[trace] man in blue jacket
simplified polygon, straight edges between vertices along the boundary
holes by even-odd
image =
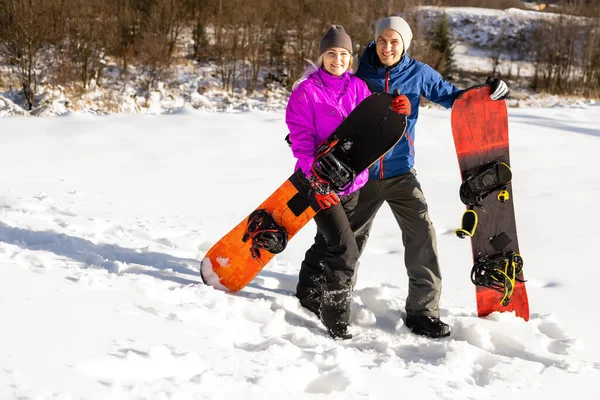
[[[428,207],[414,168],[414,155],[415,125],[418,119],[420,96],[447,108],[451,107],[460,90],[443,79],[440,74],[428,65],[412,59],[406,54],[413,36],[408,23],[399,16],[382,18],[376,25],[375,41],[366,48],[355,75],[364,80],[372,92],[384,92],[391,93],[396,89],[407,96],[411,105],[405,137],[370,169],[369,182],[360,190],[359,199],[351,222],[360,253],[364,250],[374,218],[384,201],[388,203],[400,227],[405,251],[405,263],[409,280],[405,325],[415,334],[438,338],[450,335],[450,327],[439,318],[439,301],[442,283],[437,251],[436,234],[428,213]],[[503,99],[510,95],[506,82],[496,79],[489,79],[487,83],[492,85],[492,100]]]

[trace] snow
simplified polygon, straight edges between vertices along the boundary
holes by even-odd
[[[378,214],[360,269],[359,281],[352,305],[353,340],[339,342],[330,340],[318,318],[302,309],[293,295],[300,262],[315,233],[313,222],[298,234],[247,288],[233,295],[202,284],[197,270],[205,252],[289,175],[295,162],[283,138],[286,131],[283,113],[258,111],[215,113],[186,109],[176,114],[153,116],[96,116],[74,113],[58,118],[17,117],[0,119],[3,181],[0,191],[0,308],[3,339],[0,343],[0,397],[4,399],[123,399],[200,398],[211,399],[261,397],[370,399],[400,396],[425,399],[564,398],[576,390],[586,394],[594,389],[600,375],[600,349],[596,333],[595,249],[600,218],[593,205],[600,194],[596,160],[600,147],[600,107],[594,106],[510,109],[511,150],[517,218],[532,313],[529,323],[509,314],[494,314],[484,319],[476,317],[473,285],[469,281],[470,245],[452,235],[464,209],[457,196],[459,177],[450,131],[449,110],[423,109],[417,129],[417,166],[437,231],[443,273],[442,316],[453,328],[452,337],[436,341],[412,335],[403,324],[407,284],[400,233],[387,207]]]
[[[450,338],[434,340],[412,335],[403,323],[407,284],[400,230],[387,206],[379,212],[360,267],[358,285],[352,299],[353,340],[332,341],[318,319],[300,306],[294,295],[299,266],[316,230],[312,222],[245,288],[234,295],[201,283],[199,261],[212,246],[290,175],[295,162],[285,141],[285,93],[275,88],[248,96],[217,91],[211,65],[180,67],[177,91],[163,87],[147,99],[137,98],[133,87],[112,98],[98,87],[74,110],[59,88],[32,117],[7,98],[0,96],[0,167],[3,172],[0,188],[0,399],[221,399],[239,398],[340,399],[539,399],[592,398],[600,378],[600,345],[597,339],[596,253],[600,216],[595,207],[600,194],[597,159],[600,148],[600,106],[591,101],[542,95],[511,101],[509,110],[515,210],[532,314],[528,323],[507,312],[477,319],[469,273],[472,262],[469,243],[453,236],[465,208],[458,198],[459,174],[450,129],[450,111],[434,107],[421,109],[416,142],[417,168],[436,229],[444,282],[441,304],[442,318],[453,327]],[[463,63],[485,60],[469,43],[463,43]],[[489,22],[499,18],[498,11],[466,9]],[[110,102],[118,105],[111,116],[101,106]],[[522,16],[526,11],[507,11],[503,15]]]

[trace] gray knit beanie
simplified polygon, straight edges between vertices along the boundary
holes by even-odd
[[[407,22],[403,18],[396,16],[386,17],[379,20],[376,25],[375,34],[375,41],[377,41],[382,32],[387,29],[392,29],[399,33],[403,41],[404,47],[404,52],[408,51],[413,35],[411,29]]]
[[[339,25],[332,25],[320,41],[319,50],[319,55],[323,54],[326,51],[331,48],[337,47],[347,49],[352,55],[352,41],[349,35],[344,30],[343,26]]]

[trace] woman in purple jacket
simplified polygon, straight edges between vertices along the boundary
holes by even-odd
[[[290,133],[292,151],[297,160],[296,169],[301,169],[311,183],[315,197],[322,210],[314,218],[317,225],[316,241],[307,252],[300,271],[296,294],[302,305],[319,316],[332,337],[338,339],[347,339],[353,337],[348,331],[353,273],[358,256],[358,249],[349,220],[358,201],[358,191],[368,180],[368,170],[361,172],[349,188],[336,194],[326,183],[313,176],[311,168],[317,146],[327,138],[362,100],[370,95],[367,85],[349,72],[352,65],[352,41],[341,25],[332,25],[320,42],[319,51],[320,57],[295,84],[286,111],[286,120]],[[399,96],[394,103],[394,110],[407,115],[410,104],[405,96]]]

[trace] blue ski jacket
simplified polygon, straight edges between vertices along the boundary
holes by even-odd
[[[392,93],[396,88],[402,94],[407,96],[411,104],[411,113],[408,118],[405,137],[399,142],[377,162],[371,166],[369,175],[371,179],[384,179],[407,173],[414,165],[414,155],[415,125],[418,118],[420,98],[422,96],[429,100],[450,109],[455,99],[461,91],[453,85],[445,81],[440,74],[428,65],[410,58],[405,53],[398,63],[390,68],[381,64],[377,55],[375,42],[371,42],[365,50],[360,60],[359,67],[355,75],[365,81],[371,92],[383,92]]]

